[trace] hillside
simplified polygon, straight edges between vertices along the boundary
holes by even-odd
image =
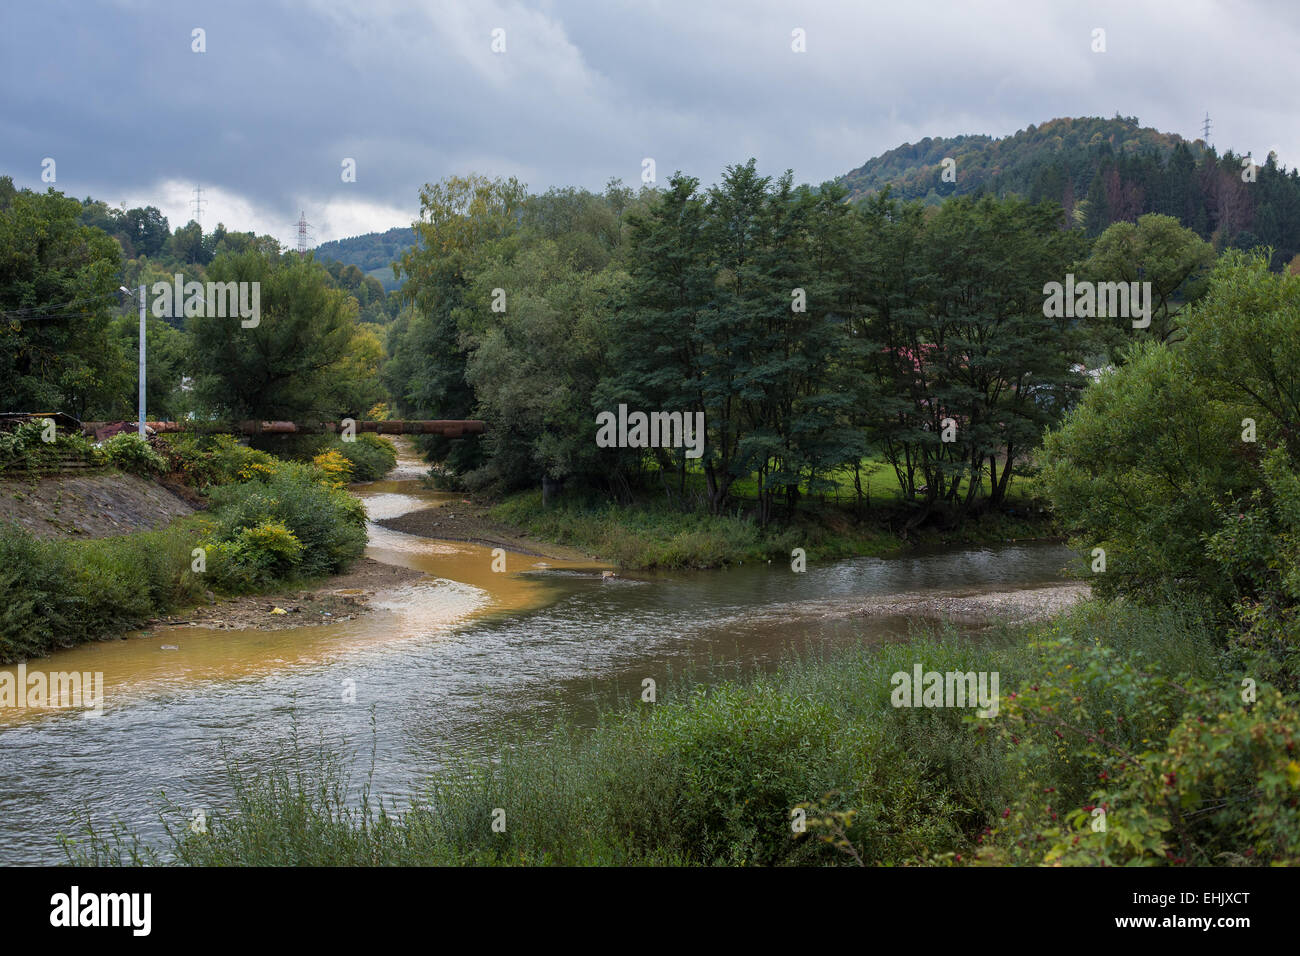
[[[1220,154],[1202,142],[1140,125],[1136,117],[1113,117],[1058,118],[1002,138],[980,135],[928,138],[892,149],[841,177],[852,199],[864,199],[889,187],[894,198],[936,205],[951,196],[989,194],[997,196],[1017,195],[1031,202],[1052,201],[1063,206],[1066,222],[1096,236],[1114,221],[1132,221],[1149,212],[1172,216],[1220,248],[1272,246],[1272,267],[1280,269],[1300,253],[1300,174],[1277,164],[1274,158],[1252,157],[1252,164],[1243,164],[1243,157],[1228,150]],[[944,159],[951,158],[956,181],[944,182]]]
[[[393,277],[391,263],[414,243],[410,225],[394,227],[382,233],[376,232],[322,243],[313,249],[317,260],[340,262],[345,265],[353,265],[383,284],[385,291],[389,291],[401,284]]]
[[[1179,144],[1185,145],[1194,159],[1199,159],[1206,149],[1200,140],[1189,142],[1179,135],[1139,126],[1136,117],[1107,119],[1090,117],[1053,119],[1039,126],[1032,125],[1009,136],[997,139],[983,134],[928,138],[891,149],[845,175],[841,181],[850,188],[850,198],[859,198],[879,191],[888,183],[894,195],[905,200],[918,199],[936,202],[948,196],[967,194],[984,188],[997,193],[1015,192],[1025,194],[1032,192],[1044,168],[1063,164],[1080,173],[1094,168],[1109,156],[1151,154],[1166,162]],[[956,182],[942,182],[942,161],[950,156],[955,162]],[[1091,177],[1080,176],[1085,190]]]
[[[1214,238],[1222,245],[1273,245],[1275,268],[1300,253],[1300,177],[1264,165],[1258,172],[1260,188],[1247,191],[1240,179],[1241,159],[1230,150],[1220,155],[1200,141],[1140,125],[1137,117],[1056,118],[1000,138],[979,134],[927,138],[891,149],[841,177],[852,201],[868,197],[888,186],[896,198],[936,204],[949,197],[972,194],[1019,195],[1033,202],[1048,200],[1060,203],[1070,218],[1094,236],[1112,222],[1152,212],[1174,216],[1207,239]],[[410,226],[323,243],[315,249],[316,258],[355,266],[382,283],[386,292],[398,286],[389,265],[414,243]],[[955,182],[943,182],[944,159],[954,159]]]

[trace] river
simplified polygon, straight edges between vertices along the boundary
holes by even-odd
[[[453,753],[486,753],[520,732],[547,728],[561,712],[580,725],[589,724],[600,706],[638,694],[646,676],[663,686],[684,669],[721,673],[771,665],[789,650],[867,640],[903,639],[909,622],[900,616],[863,616],[851,610],[871,596],[959,589],[1001,591],[1060,582],[1072,552],[1056,544],[1027,544],[813,564],[798,575],[784,564],[743,565],[724,571],[642,574],[606,579],[594,563],[508,555],[505,573],[493,572],[490,548],[419,538],[370,524],[367,554],[378,561],[417,568],[427,577],[377,597],[374,611],[350,621],[273,631],[173,627],[59,652],[28,667],[45,671],[98,671],[104,673],[106,700],[103,715],[89,719],[74,711],[0,716],[0,864],[62,863],[57,835],[69,832],[77,808],[88,808],[99,825],[117,819],[147,837],[158,838],[158,794],[185,808],[221,808],[230,798],[218,748],[228,743],[247,769],[269,766],[287,749],[295,732],[302,741],[357,752],[358,766],[369,769],[374,716],[374,792],[403,802]],[[386,480],[353,487],[375,520],[420,508],[453,506],[459,496],[421,489],[419,462],[405,455]]]

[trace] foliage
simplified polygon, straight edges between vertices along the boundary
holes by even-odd
[[[79,224],[80,203],[51,190],[41,194],[25,189],[15,192],[0,209],[0,409],[22,411],[65,411],[80,417],[112,413],[130,383],[131,363],[112,335],[109,316],[118,303],[116,275],[121,264],[118,245],[100,231]]]
[[[47,442],[43,440],[47,427],[44,419],[33,419],[21,423],[9,431],[0,431],[0,473],[8,470],[23,469],[36,470],[57,467],[69,457],[93,463],[97,460],[93,446],[81,433],[55,430],[53,441]]]
[[[485,757],[461,755],[438,772],[429,794],[403,811],[373,805],[368,783],[352,791],[342,753],[294,748],[265,773],[251,773],[226,755],[236,802],[210,816],[208,834],[191,833],[182,807],[163,807],[171,838],[164,847],[143,846],[127,832],[87,835],[67,849],[74,860],[101,863],[143,861],[197,864],[613,864],[736,865],[849,864],[1261,864],[1295,862],[1300,832],[1295,702],[1262,685],[1253,704],[1240,698],[1241,676],[1214,651],[1212,633],[1193,613],[1094,602],[1045,623],[973,641],[950,630],[914,635],[910,644],[866,645],[788,659],[772,674],[723,679],[708,688],[691,676],[660,687],[658,703],[631,702],[603,715],[593,731],[580,733],[562,722],[542,738],[519,740]],[[899,708],[891,705],[891,675],[919,664],[935,671],[997,671],[1002,678],[1001,715],[979,719],[956,708]],[[504,833],[491,828],[496,807],[507,812]],[[1098,806],[1106,810],[1106,830],[1092,829]],[[806,833],[793,824],[800,809],[808,815]]]
[[[361,555],[366,541],[364,506],[341,487],[328,481],[323,471],[313,466],[276,460],[271,464],[252,463],[250,479],[211,490],[211,530],[207,540],[217,546],[210,572],[220,585],[235,590],[250,589],[287,574],[309,577],[342,571]]]
[[[397,451],[391,442],[373,433],[361,433],[356,435],[354,441],[344,442],[340,440],[337,447],[331,446],[336,452],[350,463],[352,480],[360,482],[380,480],[396,465]]]
[[[1148,213],[1175,218],[1202,239],[1214,242],[1215,249],[1272,247],[1271,268],[1280,269],[1300,251],[1300,173],[1279,164],[1277,156],[1245,157],[1228,151],[1221,155],[1201,143],[1139,125],[1135,116],[1058,118],[999,139],[983,136],[931,137],[890,150],[841,178],[854,200],[891,191],[901,199],[935,205],[950,197],[966,195],[1018,196],[1035,203],[1046,200],[1061,203],[1070,222],[1095,238],[1115,222],[1135,222]],[[1255,181],[1243,182],[1243,171],[1250,167]],[[944,173],[949,167],[956,175],[945,180]]]
[[[341,436],[331,433],[264,436],[250,440],[259,451],[269,452],[276,457],[303,462],[308,462],[323,454],[331,454],[344,460],[349,467],[350,481],[371,481],[380,479],[392,469],[397,459],[396,449],[390,441],[373,433],[357,433],[352,440],[344,440]]]
[[[1058,515],[1083,553],[1105,549],[1106,571],[1092,577],[1099,592],[1155,601],[1181,591],[1201,596],[1214,614],[1225,615],[1235,608],[1256,646],[1275,648],[1274,661],[1294,658],[1293,610],[1300,602],[1300,584],[1295,573],[1300,537],[1300,315],[1300,278],[1269,273],[1265,256],[1229,253],[1215,266],[1205,297],[1177,321],[1178,337],[1169,344],[1148,343],[1132,349],[1124,366],[1102,377],[1060,429],[1047,436],[1042,480]],[[1272,670],[1282,685],[1296,679]]]
[[[162,436],[159,447],[166,458],[168,473],[175,474],[190,487],[204,489],[212,485],[226,484],[253,477],[253,465],[268,466],[275,460],[267,452],[248,447],[230,434],[222,433],[205,434],[184,432],[179,434]]]
[[[1085,651],[1066,642],[1044,644],[1046,668],[1041,679],[1010,699],[1001,733],[1011,742],[1012,764],[1027,785],[993,830],[982,859],[988,862],[1035,862],[1094,865],[1213,864],[1252,862],[1300,863],[1300,775],[1295,736],[1300,723],[1295,703],[1267,684],[1247,695],[1240,685],[1209,684],[1162,672],[1156,660],[1134,661],[1104,649]]]
[[[122,471],[144,476],[163,473],[167,470],[168,462],[151,447],[148,442],[137,433],[123,432],[113,436],[102,443],[99,450],[99,455],[105,463]]]
[[[196,316],[189,318],[198,399],[209,408],[237,419],[337,420],[342,417],[357,417],[379,397],[373,380],[382,346],[374,333],[357,326],[354,302],[344,292],[331,288],[327,272],[313,261],[295,256],[271,256],[251,251],[218,256],[208,269],[208,279],[218,282],[259,283],[260,313],[257,324],[246,327],[239,317]]]
[[[163,444],[169,466],[211,490],[207,514],[181,519],[164,529],[96,540],[39,540],[20,528],[0,524],[0,663],[22,660],[134,627],[199,597],[207,587],[238,593],[343,570],[365,550],[365,508],[315,466],[286,462],[239,445],[227,435],[206,439],[180,435]],[[129,467],[138,462],[151,471],[163,460],[133,435],[123,435],[110,452]],[[194,567],[196,548],[203,549],[203,567]]]
[[[0,526],[0,664],[47,655],[50,651],[135,626],[203,593],[199,577],[190,573],[191,552],[199,535],[194,520],[187,520],[158,531],[87,541],[39,540],[17,527]]]
[[[352,476],[352,463],[336,450],[327,450],[313,457],[312,463],[324,473],[326,482],[337,487],[341,487],[349,482]]]
[[[1099,282],[1151,283],[1151,326],[1144,330],[1133,330],[1129,316],[1113,317],[1108,341],[1113,359],[1120,359],[1123,345],[1137,338],[1153,337],[1162,342],[1173,333],[1175,320],[1179,313],[1178,303],[1194,302],[1205,290],[1207,273],[1214,260],[1213,248],[1189,229],[1182,227],[1174,217],[1154,214],[1140,216],[1136,224],[1125,221],[1114,223],[1099,236],[1081,270],[1082,277]]]

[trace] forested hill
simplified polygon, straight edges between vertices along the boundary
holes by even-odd
[[[318,260],[337,261],[345,265],[353,265],[377,279],[388,289],[396,287],[390,264],[413,244],[413,233],[410,225],[394,227],[382,233],[376,232],[322,243],[313,249]]]
[[[1300,254],[1300,175],[1283,172],[1256,156],[1255,182],[1243,182],[1241,155],[1207,150],[1203,142],[1141,126],[1136,117],[1054,119],[999,139],[981,134],[931,138],[893,148],[840,178],[856,201],[890,186],[894,197],[935,204],[950,196],[978,193],[1015,194],[1034,202],[1048,200],[1061,203],[1071,221],[1095,237],[1113,222],[1152,212],[1170,215],[1220,247],[1270,245],[1276,249],[1272,265],[1277,269]],[[410,226],[322,243],[315,251],[317,258],[356,266],[391,290],[396,287],[390,266],[414,241]],[[944,160],[950,158],[954,175],[944,182]]]
[[[1039,126],[1032,125],[1002,139],[980,134],[929,138],[889,150],[842,177],[854,199],[880,191],[887,183],[898,198],[938,201],[945,197],[985,190],[1000,193],[1014,192],[1027,196],[1036,189],[1045,170],[1067,166],[1073,171],[1096,168],[1105,158],[1151,154],[1166,162],[1179,144],[1185,145],[1194,161],[1205,151],[1202,141],[1189,142],[1181,136],[1138,125],[1136,117],[1108,119],[1089,117],[1054,119]],[[943,159],[953,158],[956,182],[943,182]]]
[[[1229,149],[1221,155],[1201,142],[1139,125],[1137,117],[1055,119],[999,139],[982,135],[930,138],[890,150],[840,178],[854,199],[865,198],[889,186],[894,197],[936,204],[949,196],[968,194],[1017,195],[1032,202],[1058,201],[1072,222],[1095,237],[1114,221],[1135,220],[1146,212],[1171,215],[1220,248],[1268,245],[1275,249],[1272,265],[1278,269],[1300,253],[1300,174],[1279,167],[1275,160],[1257,155],[1249,164]]]

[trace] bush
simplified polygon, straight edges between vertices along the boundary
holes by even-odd
[[[19,423],[12,431],[0,431],[0,471],[28,469],[37,470],[56,467],[69,458],[77,459],[92,463],[96,461],[95,450],[88,440],[78,432],[56,431],[52,442],[43,441],[46,426],[40,418]]]
[[[164,457],[153,450],[145,439],[136,433],[123,432],[111,437],[100,445],[99,456],[103,462],[122,471],[143,476],[160,474],[168,470],[168,462]]]
[[[279,436],[261,436],[252,440],[259,449],[263,449],[280,459],[308,462],[323,454],[333,453],[347,460],[351,467],[349,480],[359,482],[378,480],[390,471],[397,462],[396,450],[390,441],[374,433],[361,433],[346,441],[334,434],[298,434]]]
[[[159,446],[167,461],[167,471],[177,475],[189,486],[202,489],[249,479],[254,476],[254,466],[270,467],[276,460],[269,453],[244,446],[232,435],[221,433],[208,435],[184,433],[177,435],[162,436]]]
[[[312,460],[312,464],[324,473],[327,484],[337,487],[342,487],[350,481],[352,474],[352,463],[336,451],[330,450],[317,455]]]
[[[202,593],[202,585],[190,571],[191,551],[200,534],[195,520],[187,519],[162,530],[95,540],[73,541],[43,541],[16,527],[0,525],[0,663],[20,661],[140,624]]]
[[[352,480],[359,482],[373,481],[382,478],[396,465],[397,453],[392,443],[376,434],[362,433],[356,436],[354,441],[347,442],[337,441],[337,445],[331,444],[330,448],[352,463]]]
[[[207,547],[207,570],[215,584],[224,589],[237,592],[263,588],[283,578],[292,577],[300,568],[303,545],[291,531],[281,523],[268,520],[250,528],[243,528],[230,540],[216,542]]]
[[[640,844],[649,850],[654,840],[701,863],[770,864],[786,859],[797,849],[790,824],[793,807],[813,795],[825,792],[833,783],[837,731],[842,730],[829,707],[763,680],[745,684],[725,684],[706,690],[698,687],[684,702],[653,711],[643,732],[655,766],[647,768],[662,786],[670,784],[675,797],[672,815],[656,814],[656,829],[668,826],[667,832],[640,834]],[[645,788],[645,781],[618,777],[605,779],[608,797],[616,797],[624,787]],[[612,822],[622,831],[636,833],[638,820],[633,815]],[[610,806],[628,805],[628,800],[609,799]]]
[[[210,569],[218,585],[235,590],[246,590],[288,574],[308,577],[343,571],[364,551],[366,539],[364,506],[340,487],[327,484],[320,469],[291,462],[278,462],[271,465],[251,464],[252,480],[214,488],[210,494],[212,531],[209,540],[214,546],[215,561]]]

